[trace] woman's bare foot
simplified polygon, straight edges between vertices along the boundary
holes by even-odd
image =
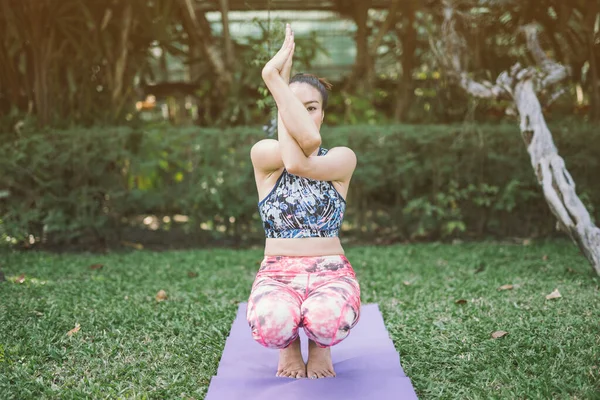
[[[323,348],[318,347],[315,342],[309,339],[309,356],[307,366],[307,375],[310,379],[314,379],[330,377],[335,377],[336,375],[333,366],[331,356],[331,347]]]
[[[299,336],[295,341],[290,344],[287,348],[280,350],[278,367],[276,377],[302,378],[306,378],[306,366],[302,357]]]

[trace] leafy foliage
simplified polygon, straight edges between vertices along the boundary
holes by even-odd
[[[184,226],[187,233],[242,239],[262,237],[256,205],[257,199],[249,153],[251,146],[265,136],[260,128],[200,129],[159,125],[145,128],[107,128],[31,131],[13,136],[0,146],[0,187],[5,188],[0,200],[0,228],[5,239],[28,240],[29,236],[48,242],[114,241],[120,238],[123,230],[146,215],[156,215],[163,230],[173,226],[172,215],[185,215],[189,220]],[[347,145],[356,151],[359,163],[351,184],[344,228],[347,235],[374,235],[382,240],[464,237],[492,235],[547,235],[554,231],[554,220],[544,203],[516,126],[510,125],[437,125],[347,126],[323,128],[324,147]],[[600,191],[594,182],[599,166],[597,133],[592,125],[565,123],[550,126],[589,211],[597,216]]]
[[[0,6],[0,125],[9,128],[32,122],[57,128],[96,124],[121,125],[136,118],[135,101],[143,99],[145,83],[181,83],[187,73],[193,77],[187,84],[196,87],[197,124],[207,126],[234,126],[262,124],[268,119],[269,103],[260,78],[260,67],[273,52],[283,33],[273,27],[283,21],[253,20],[261,33],[256,37],[234,37],[234,63],[226,69],[232,80],[229,90],[219,93],[215,71],[198,47],[216,49],[213,55],[222,59],[223,38],[211,31],[201,10],[195,15],[208,26],[190,36],[190,27],[184,23],[182,2],[175,0],[133,0],[126,2],[110,2],[98,0],[5,0]],[[478,78],[493,79],[517,61],[529,62],[523,43],[515,35],[522,24],[537,21],[543,29],[542,44],[558,61],[569,65],[573,71],[572,81],[566,89],[566,95],[552,105],[555,113],[572,113],[575,103],[577,112],[599,115],[600,105],[596,89],[600,63],[594,61],[600,51],[595,27],[596,16],[584,0],[559,5],[551,0],[533,4],[501,1],[461,2],[460,9],[468,18],[458,28],[465,38],[471,57],[470,68]],[[377,72],[373,94],[344,90],[350,86],[342,74],[328,77],[335,85],[331,124],[372,124],[397,118],[393,104],[399,100],[408,107],[401,121],[422,123],[457,122],[469,117],[473,107],[461,92],[443,80],[429,48],[429,38],[439,34],[441,7],[415,4],[415,20],[399,17],[395,28],[386,33],[378,49],[370,49]],[[310,72],[317,56],[325,53],[324,39],[315,31],[307,37],[298,37],[297,60],[299,69]],[[371,39],[377,36],[388,11],[372,12],[368,22]],[[486,104],[479,108],[478,118],[503,115],[503,106]],[[352,6],[342,2],[338,4],[341,15],[348,16]],[[412,30],[406,25],[414,25],[414,44],[409,44]],[[397,15],[404,16],[407,12],[403,7]],[[191,43],[194,35],[198,36],[199,43]]]

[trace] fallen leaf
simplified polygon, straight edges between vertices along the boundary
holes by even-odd
[[[542,258],[543,261],[547,261],[548,260],[548,256],[546,255],[545,254]]]
[[[491,334],[492,338],[496,339],[499,338],[500,338],[508,334],[508,332],[499,330],[501,331],[496,331]]]
[[[457,304],[463,304],[467,303],[467,300],[465,299],[459,299],[454,302]]]
[[[103,264],[92,264],[94,265],[90,265],[89,268],[93,270],[98,270],[103,268]]]
[[[163,290],[161,290],[156,294],[155,299],[158,301],[163,301],[167,299],[167,293]]]
[[[485,269],[485,263],[481,262],[479,265],[479,266],[475,271],[474,273],[477,274],[484,271]]]
[[[21,274],[16,280],[16,282],[20,284],[24,283],[25,279],[25,274]]]
[[[388,301],[388,302],[390,306],[395,308],[401,305],[405,304],[405,303],[401,301],[396,299],[397,298],[392,298],[392,299]]]
[[[511,284],[507,284],[500,286],[497,290],[501,291],[506,290],[511,290],[515,287]]]
[[[439,259],[436,261],[436,265],[442,267],[442,266],[446,266],[448,265],[448,261],[444,259]]]
[[[409,281],[403,281],[402,283],[407,286],[411,285],[411,282]]]
[[[71,336],[76,333],[80,330],[80,326],[77,322],[74,328],[67,332],[67,335],[70,336]]]
[[[189,272],[188,273],[188,277],[190,278],[194,278],[198,276],[198,273],[191,271]]]
[[[546,296],[546,298],[547,300],[554,299],[562,297],[558,289],[556,289],[551,293]]]
[[[525,246],[527,246],[531,245],[532,241],[530,239],[527,239],[523,240],[522,244]]]

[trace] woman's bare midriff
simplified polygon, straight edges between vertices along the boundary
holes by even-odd
[[[328,238],[299,238],[295,239],[279,238],[267,238],[265,245],[265,256],[315,256],[338,255],[345,255],[344,250],[338,237],[332,237]]]

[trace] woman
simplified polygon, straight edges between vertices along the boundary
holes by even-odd
[[[259,197],[259,210],[266,233],[265,255],[253,285],[248,304],[247,316],[254,339],[264,346],[281,350],[276,376],[296,378],[322,378],[335,376],[331,358],[330,347],[342,341],[359,320],[360,289],[351,265],[345,256],[338,236],[345,209],[345,197],[356,163],[356,155],[347,147],[338,147],[328,150],[321,148],[320,126],[323,122],[329,84],[311,75],[298,74],[289,80],[295,45],[293,32],[288,24],[286,28],[286,37],[281,50],[263,67],[262,76],[278,107],[278,140],[266,139],[254,144],[251,155]],[[298,330],[302,326],[309,339],[309,358],[305,365],[301,354]]]

